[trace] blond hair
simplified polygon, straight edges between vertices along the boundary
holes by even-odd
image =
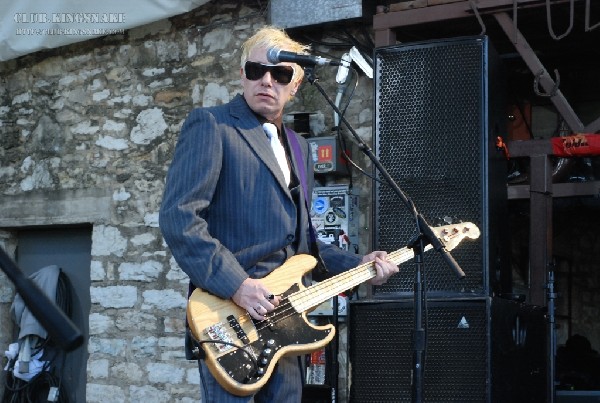
[[[308,53],[310,46],[302,44],[290,38],[284,30],[274,26],[265,26],[260,29],[251,37],[245,41],[241,48],[242,52],[241,57],[241,67],[243,68],[252,50],[259,47],[267,49],[272,47],[296,53]],[[293,65],[294,71],[294,81],[302,81],[304,74],[304,70],[297,65]]]

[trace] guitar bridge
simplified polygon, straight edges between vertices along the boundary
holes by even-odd
[[[215,350],[219,353],[226,352],[234,348],[234,341],[229,333],[226,325],[220,322],[210,326],[203,331],[215,343],[210,343]]]
[[[228,329],[232,329],[239,340],[240,340],[245,344],[249,344],[249,339],[239,323],[233,315],[229,315],[227,319],[229,327],[225,323],[220,322],[206,328],[204,332],[215,343],[212,343],[214,349],[219,353],[227,352],[228,351],[235,347],[233,338]]]

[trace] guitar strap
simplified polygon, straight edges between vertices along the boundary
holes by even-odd
[[[299,177],[303,191],[304,206],[305,206],[308,219],[309,240],[311,253],[317,260],[317,265],[313,271],[313,280],[321,281],[329,277],[329,274],[318,250],[316,233],[311,220],[310,213],[310,209],[307,198],[308,196],[308,185],[306,172],[304,164],[304,159],[300,145],[293,130],[286,128],[285,129],[290,147],[298,164]]]

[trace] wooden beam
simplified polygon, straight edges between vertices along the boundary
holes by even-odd
[[[451,3],[434,4],[433,6],[429,1],[427,6],[423,7],[421,3],[413,2],[403,2],[396,6],[392,5],[388,8],[379,7],[373,18],[373,30],[395,28],[433,22],[464,18],[473,17],[474,13],[471,4],[476,5],[478,13],[485,14],[494,13],[502,11],[508,11],[513,10],[514,0],[481,0],[477,1],[459,0]],[[541,7],[546,5],[546,0],[519,0],[517,4],[519,9]],[[556,4],[568,2],[570,0],[552,0],[551,3]],[[411,3],[415,7],[410,7]],[[581,2],[582,0],[575,0]]]

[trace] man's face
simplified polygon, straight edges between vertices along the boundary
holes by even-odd
[[[270,71],[266,71],[261,77],[255,80],[248,79],[244,73],[243,67],[241,73],[243,92],[245,98],[248,104],[253,111],[263,116],[267,119],[273,121],[282,115],[283,110],[286,103],[297,90],[300,83],[294,80],[287,84],[277,82]],[[267,60],[265,48],[255,48],[248,54],[248,61],[266,64],[270,64]],[[292,66],[292,63],[279,63],[278,66]]]

